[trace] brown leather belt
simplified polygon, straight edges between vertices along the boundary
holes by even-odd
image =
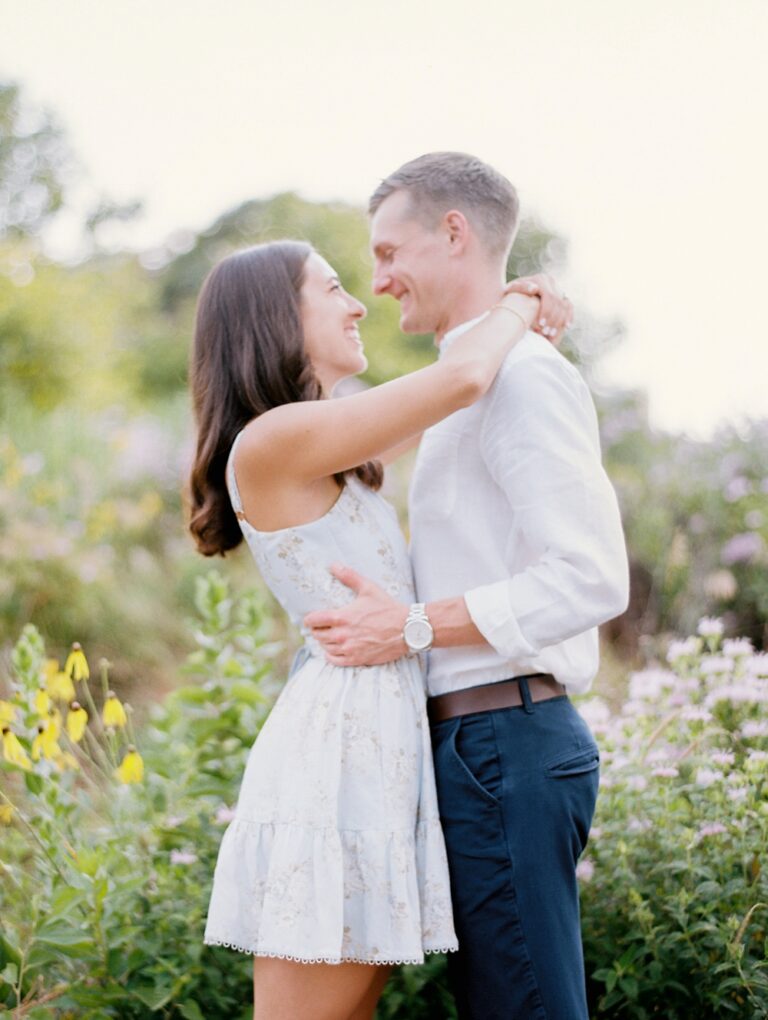
[[[564,686],[558,682],[552,674],[537,673],[445,693],[427,699],[427,709],[429,720],[433,724],[463,715],[520,706],[524,703],[519,681],[526,679],[532,702],[538,702],[565,695],[566,691]]]

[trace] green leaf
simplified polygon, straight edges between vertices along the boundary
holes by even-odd
[[[256,685],[248,684],[234,684],[231,689],[232,697],[239,701],[254,705],[262,704],[266,701],[266,697],[262,691]]]
[[[81,889],[69,887],[62,887],[54,896],[46,912],[47,921],[51,921],[65,916],[73,905],[82,902],[83,896]]]
[[[0,975],[0,979],[10,985],[15,985],[18,979],[18,966],[14,963],[8,963]]]
[[[631,1001],[637,999],[639,988],[638,980],[630,975],[619,977],[618,982],[621,989]]]
[[[46,922],[35,931],[35,940],[62,949],[75,950],[79,948],[87,948],[93,945],[93,939],[88,933],[78,929],[63,921]]]
[[[169,1002],[173,993],[173,987],[166,984],[157,984],[159,985],[148,986],[133,989],[133,994],[152,1010],[157,1010],[161,1008]]]
[[[186,1020],[205,1020],[204,1016],[196,1002],[191,1000],[188,1002],[184,1003],[179,1006],[179,1011]]]
[[[31,794],[38,795],[42,792],[44,784],[43,777],[32,771],[25,771],[24,773],[25,785]]]

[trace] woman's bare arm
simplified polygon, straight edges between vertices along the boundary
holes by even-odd
[[[393,447],[384,451],[375,458],[387,467],[399,458],[417,447],[422,437],[423,433],[418,433]]]
[[[537,299],[511,293],[503,298],[504,308],[495,308],[479,323],[454,340],[449,351],[434,364],[368,390],[338,399],[299,402],[278,407],[262,415],[246,429],[237,457],[245,471],[289,483],[306,483],[348,470],[406,442],[417,440],[423,430],[480,398],[489,389],[507,353],[524,334],[539,308]]]

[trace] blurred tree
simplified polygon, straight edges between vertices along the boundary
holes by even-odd
[[[8,82],[0,82],[0,236],[36,235],[43,225],[62,205],[66,175],[72,159],[61,130],[48,112],[28,107],[23,103],[18,85]]]
[[[208,228],[199,234],[187,251],[177,255],[170,250],[151,253],[150,260],[158,279],[160,309],[173,325],[166,345],[159,351],[154,336],[147,336],[143,345],[146,352],[144,381],[149,389],[157,392],[183,385],[194,316],[194,303],[204,277],[219,260],[231,252],[254,244],[286,237],[305,239],[317,248],[336,268],[347,289],[365,303],[369,311],[363,330],[370,367],[363,378],[372,385],[425,365],[433,356],[432,336],[404,336],[399,329],[399,306],[390,298],[371,295],[371,259],[368,244],[368,224],[364,212],[358,207],[337,203],[312,203],[289,191],[267,199],[249,201],[223,214]],[[565,243],[538,221],[524,220],[508,263],[508,276],[512,277],[562,267],[566,254]],[[580,330],[567,352],[581,362],[584,348],[579,336],[600,337],[600,343],[592,343],[592,358],[620,333],[615,323],[606,324],[582,318]]]
[[[117,222],[128,222],[139,216],[143,210],[143,203],[139,200],[118,203],[102,195],[88,214],[85,221],[85,231],[96,241],[99,230],[105,225]]]
[[[655,653],[667,634],[693,632],[701,615],[722,615],[729,633],[749,637],[758,648],[768,645],[768,420],[724,428],[708,443],[650,428],[646,394],[628,391],[601,396],[599,403],[605,464],[619,496],[631,563],[631,599],[628,612],[607,626],[606,635],[630,654],[647,643],[649,656]]]
[[[154,316],[154,292],[152,283],[135,258],[128,256],[95,257],[75,267],[57,265],[24,252],[23,243],[0,245],[0,412],[7,416],[19,402],[44,412],[64,403],[95,411],[115,402],[139,401],[141,368],[135,337],[144,336]]]

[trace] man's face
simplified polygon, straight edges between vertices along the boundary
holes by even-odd
[[[410,197],[406,191],[396,191],[383,201],[371,219],[371,244],[374,261],[373,290],[376,295],[389,294],[401,303],[400,328],[406,333],[429,333],[439,331],[446,304],[446,289],[454,261],[449,259],[449,246],[446,233],[439,224],[433,230],[413,217]]]

